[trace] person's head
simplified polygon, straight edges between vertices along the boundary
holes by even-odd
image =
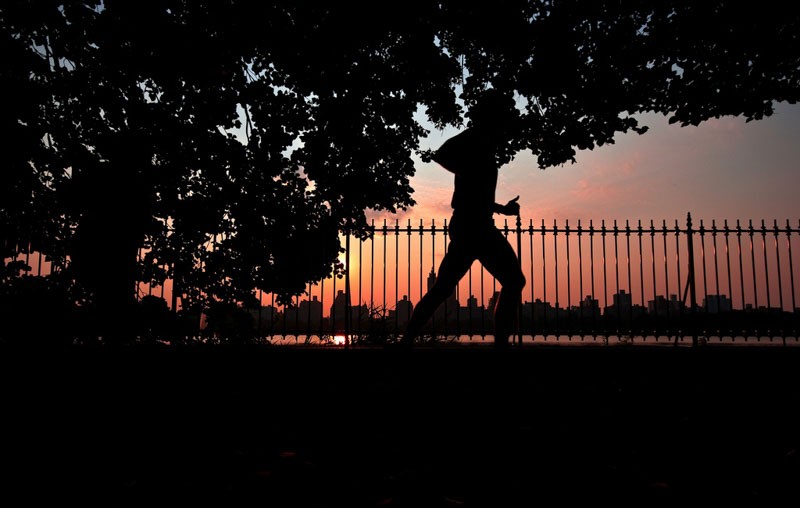
[[[520,113],[511,93],[504,92],[494,89],[490,89],[483,92],[468,110],[466,116],[469,120],[469,127],[499,134],[517,129],[520,118]]]

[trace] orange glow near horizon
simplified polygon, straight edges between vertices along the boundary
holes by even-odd
[[[621,291],[631,294],[632,304],[646,306],[658,296],[683,298],[689,269],[687,240],[684,233],[677,237],[674,232],[676,222],[666,222],[667,234],[661,229],[665,222],[642,223],[642,236],[638,231],[639,223],[629,223],[630,237],[625,222],[617,222],[617,236],[613,233],[614,221],[605,221],[606,235],[601,234],[602,221],[591,221],[595,234],[588,235],[589,222],[581,221],[582,235],[577,234],[577,223],[569,220],[570,234],[565,235],[566,221],[535,222],[523,220],[520,262],[527,282],[523,292],[523,302],[545,301],[563,308],[576,306],[588,295],[594,296],[601,308],[613,304],[613,295]],[[800,220],[789,224],[793,232],[785,234],[786,223],[778,223],[778,235],[774,229],[775,223],[754,222],[752,231],[747,220],[741,222],[741,236],[737,235],[736,221],[728,222],[730,234],[711,234],[709,221],[701,221],[706,233],[699,235],[701,220],[695,217],[693,241],[697,303],[701,306],[706,295],[726,295],[736,310],[747,306],[781,308],[788,311],[797,306],[800,294]],[[351,305],[362,305],[386,316],[405,297],[415,305],[426,291],[430,273],[438,269],[447,246],[447,239],[441,229],[445,219],[422,221],[423,235],[419,231],[420,220],[412,221],[409,235],[408,222],[378,223],[375,237],[360,241],[351,238],[349,262],[349,292]],[[472,295],[478,306],[486,306],[501,285],[476,261],[459,283],[455,294],[459,303],[466,307]],[[348,293],[345,278],[328,278],[307,286],[307,294],[295,298],[295,303],[316,299],[321,303],[323,316],[328,316],[338,292]],[[150,295],[162,298],[172,307],[172,281],[168,279],[162,287],[139,282],[137,289],[138,298]],[[17,257],[32,266],[31,275],[47,275],[52,269],[51,263],[35,252]],[[270,293],[261,293],[261,304],[282,310]],[[516,252],[517,236],[513,221],[509,221],[508,239]],[[678,228],[685,229],[685,221],[677,221]],[[339,259],[345,263],[348,257],[344,252]],[[716,221],[717,231],[725,225]],[[496,221],[503,231],[503,222]]]
[[[570,235],[565,234],[566,222],[553,222],[537,223],[523,220],[520,259],[527,284],[523,292],[524,302],[540,300],[562,308],[577,306],[585,296],[594,296],[601,308],[613,304],[613,295],[623,291],[631,295],[633,305],[646,306],[658,296],[683,298],[689,270],[688,244],[684,233],[677,237],[674,232],[675,222],[666,222],[666,236],[662,229],[665,223],[653,222],[652,235],[649,221],[643,223],[640,237],[637,223],[618,222],[615,236],[613,221],[605,221],[605,236],[600,231],[604,221],[592,222],[595,235],[589,235],[589,223],[581,220],[582,234],[577,235],[577,223],[569,222]],[[740,238],[733,232],[726,238],[721,232],[713,236],[708,230],[701,236],[698,231],[700,221],[695,219],[693,241],[697,303],[701,306],[706,295],[726,295],[737,309],[747,305],[792,308],[800,296],[800,235],[782,233],[776,238],[770,229],[765,234],[756,226],[752,238],[745,227]],[[428,276],[438,268],[447,246],[445,235],[439,230],[431,235],[430,222],[424,223],[424,233],[421,237],[413,222],[410,236],[406,226],[387,225],[384,235],[382,222],[374,237],[362,242],[351,240],[349,284],[350,305],[363,305],[382,313],[389,313],[405,296],[415,305],[427,290]],[[479,306],[487,306],[494,293],[502,288],[477,260],[459,283],[455,294],[461,306],[467,306],[468,298],[473,295]],[[347,293],[345,279],[328,279],[309,286],[310,298],[322,301],[324,315],[328,315],[337,292]],[[509,223],[508,240],[517,251],[516,228]],[[264,294],[263,305],[274,304],[270,297]],[[677,221],[678,228],[685,229],[685,221]],[[434,221],[438,229],[445,223]],[[791,225],[800,230],[800,222]],[[559,233],[552,234],[555,225]]]
[[[638,235],[638,224],[630,224],[630,237],[623,224],[617,223],[617,235],[613,235],[614,224],[606,222],[606,236],[598,231],[602,223],[592,222],[596,233],[590,237],[587,223],[581,221],[582,235],[577,235],[576,224],[570,222],[570,236],[564,234],[566,223],[545,223],[546,232],[542,234],[542,223],[523,222],[520,263],[527,282],[522,299],[528,303],[539,299],[564,308],[577,305],[586,295],[593,295],[602,308],[611,304],[615,293],[623,290],[632,295],[632,303],[645,306],[658,295],[683,297],[689,268],[686,237],[673,234],[675,223],[666,223],[667,235],[660,229],[664,224],[655,223],[652,236],[649,223],[642,223],[642,236]],[[752,237],[745,222],[741,237],[736,234],[734,221],[730,235],[697,232],[701,221],[695,220],[694,248],[697,300],[700,305],[706,295],[725,294],[737,309],[747,305],[780,307],[790,311],[800,296],[800,235],[780,233],[776,236],[772,228],[762,229],[755,223]],[[439,230],[431,234],[431,224],[441,227],[445,221],[429,221],[424,224],[422,237],[413,224],[410,236],[406,226],[387,225],[384,235],[382,224],[373,238],[363,241],[351,240],[349,283],[350,305],[363,305],[382,313],[388,312],[406,297],[415,305],[426,291],[431,270],[437,271],[446,248],[446,236]],[[487,306],[491,297],[501,286],[476,261],[458,285],[456,296],[462,306],[466,306],[470,296],[474,296],[478,305]],[[296,298],[295,303],[309,299],[319,299],[327,316],[337,292],[347,293],[345,278],[330,278],[307,286],[307,295]],[[163,298],[172,305],[172,280],[167,280],[163,286],[138,285],[138,298],[149,295]],[[47,275],[52,268],[49,262],[39,263],[39,253],[27,255],[32,275]],[[260,295],[262,306],[277,305],[270,293]],[[517,232],[510,226],[508,240],[517,249]],[[559,235],[551,234],[554,224],[559,228]],[[799,222],[790,226],[800,230]]]

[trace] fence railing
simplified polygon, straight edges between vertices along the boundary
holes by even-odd
[[[780,338],[782,343],[797,342],[800,317],[798,305],[800,221],[794,226],[788,221],[693,221],[689,214],[684,221],[585,221],[505,220],[495,223],[518,254],[518,261],[526,279],[515,338],[516,342],[562,339],[680,341]],[[257,334],[267,340],[307,342],[382,340],[402,335],[414,306],[430,286],[449,242],[448,221],[384,221],[372,224],[370,236],[364,240],[342,234],[344,278],[331,278],[307,285],[305,296],[295,298],[292,305],[278,305],[273,294],[258,292],[259,308],[247,309]],[[493,306],[500,288],[494,277],[476,262],[429,322],[424,333],[433,338],[467,341],[492,338]],[[152,295],[164,298],[173,310],[180,307],[180,296],[173,293],[170,279],[160,286],[138,283],[137,296]],[[22,254],[33,276],[59,269],[29,249]]]
[[[580,221],[563,223],[515,219],[496,224],[513,246],[526,279],[515,341],[532,341],[558,338],[669,341],[725,340],[775,338],[797,342],[800,317],[797,301],[798,275],[795,271],[800,225],[757,222],[700,221],[696,225],[688,214],[684,224],[649,221]],[[263,336],[306,341],[315,339],[344,341],[401,336],[413,308],[431,284],[448,243],[448,221],[385,221],[372,225],[372,235],[364,241],[344,235],[346,276],[308,285],[306,297],[296,299],[292,307],[277,306],[270,294],[261,294],[262,307],[252,312],[255,325]],[[428,323],[426,332],[430,337],[465,341],[492,338],[493,306],[500,288],[496,280],[477,261]]]

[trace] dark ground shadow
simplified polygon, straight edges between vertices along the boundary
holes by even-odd
[[[3,428],[3,505],[47,505],[48,501],[85,506],[408,506],[559,506],[576,504],[650,506],[796,505],[800,498],[798,349],[555,348],[503,351],[447,349],[401,351],[365,350],[210,349],[204,350],[65,350],[57,354],[6,352],[2,356]]]

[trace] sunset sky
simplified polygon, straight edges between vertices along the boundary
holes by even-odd
[[[649,223],[686,226],[686,212],[691,212],[696,230],[702,219],[708,228],[713,220],[721,228],[725,219],[733,229],[738,219],[746,229],[749,219],[757,229],[763,220],[771,227],[775,219],[782,228],[788,219],[795,230],[800,224],[798,193],[800,189],[800,105],[778,104],[773,116],[750,123],[739,117],[714,118],[696,127],[671,126],[663,115],[641,115],[641,123],[651,128],[643,136],[634,133],[618,135],[614,143],[576,154],[576,163],[540,170],[533,155],[521,153],[500,171],[496,200],[502,203],[520,194],[522,224],[564,225],[567,220],[573,228],[580,219],[585,228],[592,219],[596,227],[603,221],[610,227],[616,219],[622,228],[627,219],[634,228],[640,219],[646,228]],[[575,266],[570,277],[566,272],[564,235],[559,237],[559,295],[555,295],[555,251],[551,236],[546,246],[532,245],[535,252],[532,270],[527,236],[522,246],[523,269],[529,282],[522,297],[528,302],[538,298],[573,306],[581,297],[580,279]],[[402,228],[409,219],[415,228],[421,221],[428,227],[433,219],[438,227],[451,216],[452,175],[435,163],[424,163],[416,158],[417,173],[411,181],[417,206],[398,214],[372,213],[377,226],[385,219],[390,226],[398,219]],[[635,238],[631,262],[634,270],[629,284],[623,269],[618,287],[633,293],[634,301],[645,303],[655,295],[679,293],[686,280],[686,252],[679,254],[669,241],[669,283],[658,269],[655,286],[650,276],[638,277],[637,266],[663,263],[662,244],[657,244],[655,257],[646,244],[640,259]],[[741,271],[747,284],[739,288],[738,254],[747,261],[751,247],[746,237],[740,252],[733,236],[730,246],[733,262],[729,280],[725,269],[716,278],[710,237],[707,244],[708,287],[701,285],[702,265],[697,261],[699,303],[706,292],[729,295],[739,309],[746,303],[764,304],[768,294],[760,274],[757,299],[751,287],[753,269],[745,262]],[[406,239],[390,234],[386,247],[388,271],[386,278],[387,303],[393,308],[395,290],[401,295],[408,293]],[[782,295],[785,308],[790,305],[800,283],[800,273],[796,271],[794,285],[789,279],[788,254],[785,235],[780,239],[783,291],[777,289],[774,240],[770,235],[767,242],[772,302],[778,302]],[[412,262],[410,292],[412,301],[417,301],[425,289],[418,270],[425,274],[440,263],[446,247],[441,234],[433,251],[428,237],[423,245],[422,266]],[[602,305],[617,290],[612,258],[607,261],[611,281],[604,291],[598,271],[595,295]],[[469,291],[467,276],[460,283],[460,301],[472,293],[485,302],[493,291],[491,277],[485,273],[485,297],[479,285]],[[380,236],[375,239],[376,292],[383,293],[383,240]],[[460,129],[431,130],[421,148],[436,148]],[[370,242],[366,242],[364,263],[351,259],[352,270],[369,272]],[[763,275],[762,240],[757,234],[752,248],[760,254],[754,270]],[[717,261],[724,263],[726,249],[721,237]],[[480,264],[475,262],[472,271],[475,284],[480,280]],[[793,260],[797,263],[798,236],[793,235]],[[418,260],[417,239],[412,239],[411,257]],[[591,283],[584,274],[583,295],[588,294]],[[596,243],[595,262],[601,266],[600,246]],[[625,263],[625,245],[621,242],[620,263]],[[396,264],[400,275],[395,286],[393,274]],[[496,215],[496,223],[501,226],[505,217]],[[684,270],[678,282],[677,270]],[[563,298],[570,288],[571,297]],[[382,293],[374,298],[383,301]]]
[[[671,126],[663,115],[640,115],[641,123],[651,128],[646,134],[618,134],[614,144],[578,152],[575,163],[540,170],[530,152],[519,153],[513,161],[501,169],[496,200],[504,202],[519,194],[522,219],[570,221],[641,219],[672,222],[677,219],[682,223],[688,211],[697,219],[712,220],[761,219],[797,222],[800,217],[798,194],[800,184],[800,105],[778,104],[773,116],[749,123],[737,116],[710,120],[696,127]],[[435,163],[424,163],[416,158],[417,172],[412,181],[416,206],[408,211],[398,214],[398,218],[448,218],[451,212],[449,205],[454,177]],[[436,148],[459,129],[449,129],[442,131],[432,129],[422,148]],[[390,220],[396,216],[380,214]]]
[[[686,212],[692,212],[695,228],[715,220],[721,228],[725,219],[734,228],[738,218],[745,229],[750,219],[757,228],[763,218],[770,227],[775,219],[782,228],[788,219],[793,229],[800,227],[800,206],[797,199],[800,186],[800,105],[778,104],[773,116],[750,123],[739,117],[714,118],[696,127],[671,126],[663,115],[641,115],[640,123],[649,127],[647,134],[619,134],[614,143],[576,154],[576,163],[540,170],[533,155],[522,153],[500,170],[496,201],[503,203],[519,194],[523,224],[572,225],[605,222],[610,228],[615,220],[623,227],[627,219],[634,228],[640,219],[646,228],[649,224],[686,227]],[[415,304],[426,289],[428,272],[437,268],[447,247],[443,235],[419,237],[392,233],[396,220],[402,229],[408,224],[441,227],[450,216],[453,175],[434,163],[425,163],[415,157],[417,171],[411,182],[417,204],[406,212],[368,214],[380,227],[385,219],[391,231],[359,245],[354,241],[350,258],[352,302],[392,307],[406,294]],[[626,274],[627,252],[624,238],[620,238],[619,264],[624,268],[618,275],[613,254],[613,238],[608,236],[607,287],[600,269],[603,263],[600,239],[596,237],[594,260],[596,266],[594,296],[605,306],[619,288],[631,292],[635,303],[645,304],[656,295],[679,294],[686,283],[686,239],[681,239],[681,254],[674,248],[674,238],[659,238],[655,245],[648,245],[649,234],[639,257],[638,238],[634,237],[630,263],[633,268],[630,281]],[[701,244],[696,265],[699,304],[706,293],[728,294],[737,309],[747,304],[763,305],[770,294],[772,306],[783,298],[784,308],[791,308],[800,287],[800,271],[795,271],[792,285],[785,235],[780,240],[783,287],[779,289],[773,237],[768,237],[771,286],[768,291],[760,274],[757,295],[753,288],[753,271],[763,274],[762,238],[756,234],[752,247],[746,235],[740,251],[734,237],[731,241],[732,270],[715,272],[711,237],[707,245],[708,286],[702,285]],[[538,233],[533,243],[526,233],[521,258],[528,284],[522,296],[526,302],[539,298],[565,306],[573,305],[590,292],[588,237],[583,236],[583,276],[574,258],[578,237],[571,235],[572,273],[567,273],[565,236],[559,235],[557,247],[550,234],[544,246]],[[463,305],[471,293],[484,305],[497,287],[477,262],[459,284],[459,299]],[[311,294],[323,300],[326,314],[336,292],[345,288],[343,281],[328,280],[324,285],[311,287]],[[429,127],[430,132],[420,148],[436,148],[461,129],[450,128],[441,131]],[[797,264],[800,238],[794,234],[792,259]],[[755,269],[747,263],[752,248],[759,253]],[[723,264],[727,248],[720,238],[718,261]],[[650,273],[653,263],[658,266],[654,280]],[[661,267],[666,259],[669,280]],[[262,303],[271,304],[272,297],[263,297]],[[504,217],[496,216],[497,225],[502,225]],[[738,255],[745,261],[739,271]],[[640,277],[639,265],[647,268]]]

